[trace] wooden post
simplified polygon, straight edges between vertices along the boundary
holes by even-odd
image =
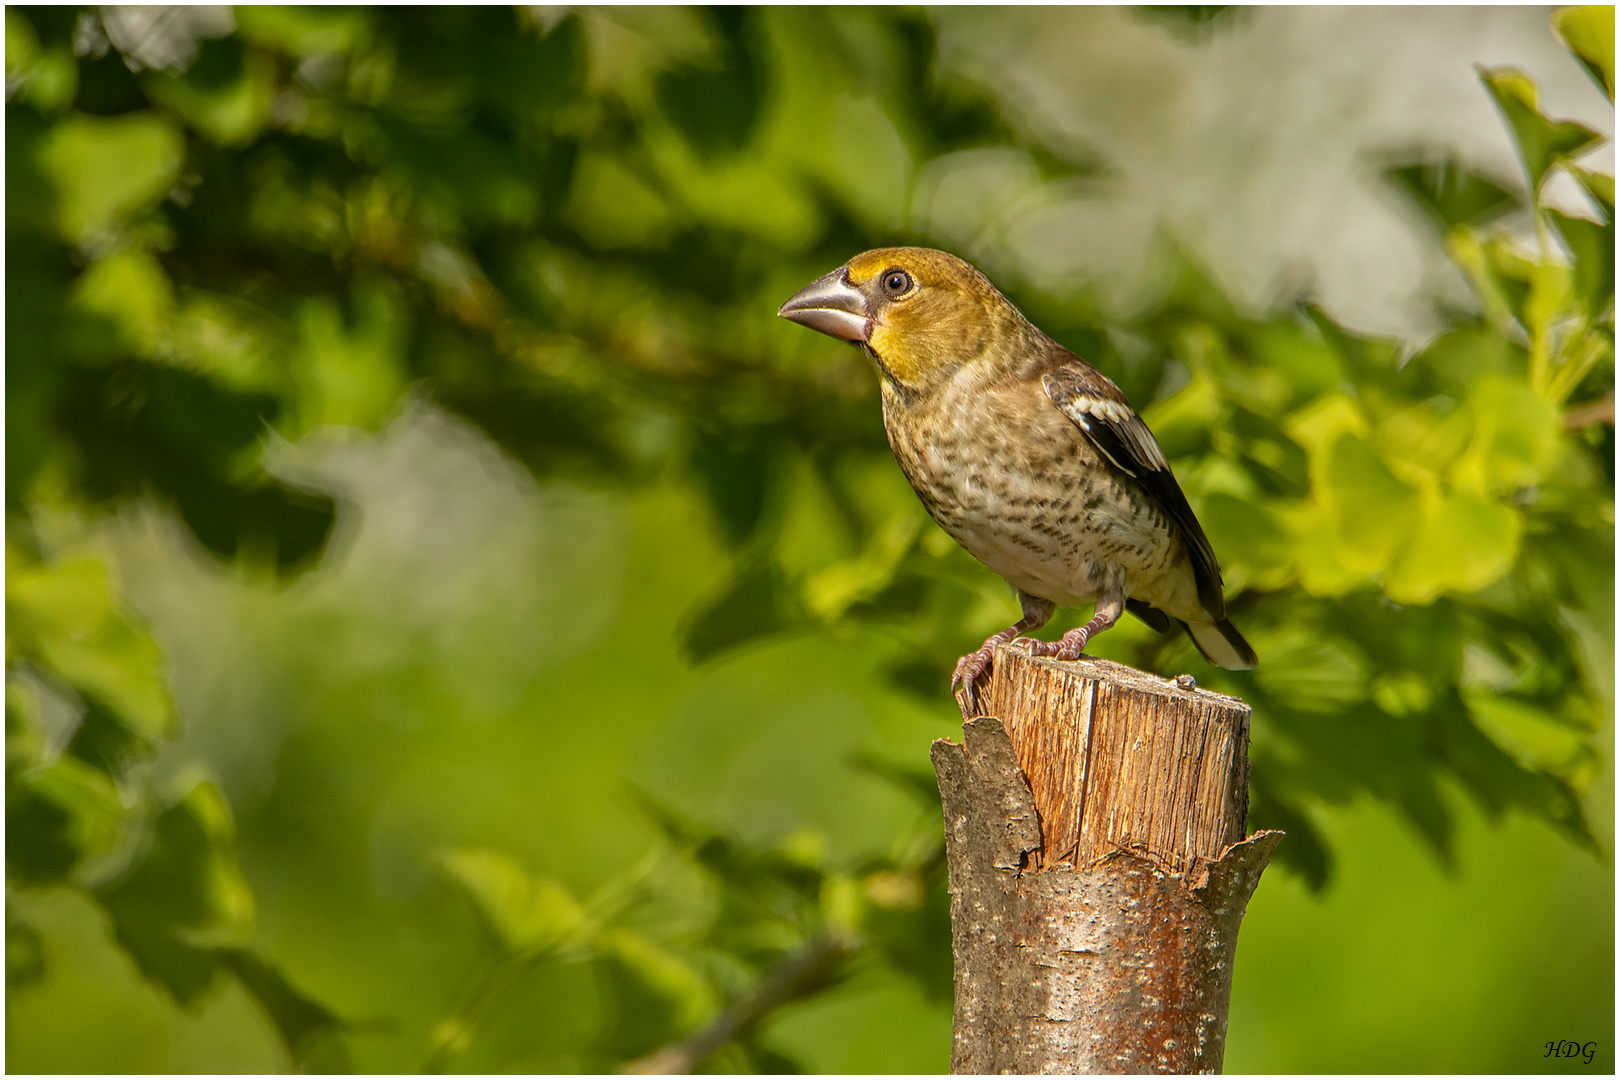
[[[1221,1070],[1237,932],[1249,898],[1282,834],[1270,831],[1246,838],[1249,708],[1240,701],[1103,660],[1086,658],[1070,663],[1034,658],[1015,644],[998,650],[987,696],[988,715],[967,721],[962,745],[939,740],[932,757],[944,801],[955,957],[954,1073],[1215,1073]]]

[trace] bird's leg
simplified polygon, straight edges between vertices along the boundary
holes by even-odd
[[[1074,660],[1082,656],[1087,643],[1098,634],[1114,626],[1124,611],[1125,595],[1123,574],[1110,574],[1097,601],[1093,617],[1083,626],[1069,631],[1057,642],[1029,641],[1031,655],[1052,657],[1064,661]]]
[[[976,684],[991,665],[996,648],[1027,632],[1038,629],[1051,619],[1056,606],[1051,602],[1025,593],[1020,590],[1018,594],[1024,616],[1010,627],[986,639],[980,649],[959,659],[952,677],[951,687],[965,720],[978,715],[978,693]]]

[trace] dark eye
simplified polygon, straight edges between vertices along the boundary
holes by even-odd
[[[912,280],[908,274],[901,270],[895,269],[887,272],[883,278],[883,287],[886,293],[891,296],[899,296],[909,291],[913,285]]]

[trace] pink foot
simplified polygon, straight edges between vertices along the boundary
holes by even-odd
[[[978,684],[979,680],[984,677],[992,662],[995,649],[1001,642],[991,638],[979,650],[961,657],[954,670],[951,683],[951,690],[961,709],[964,720],[980,716]]]
[[[996,648],[1023,633],[1037,629],[1049,620],[1053,610],[1051,602],[1019,593],[1024,615],[1018,622],[985,640],[980,649],[959,659],[952,676],[951,688],[965,721],[980,716],[980,699],[978,684],[992,665]]]
[[[1089,626],[1083,626],[1069,631],[1057,642],[1047,642],[1030,639],[1020,639],[1028,642],[1032,656],[1052,657],[1061,661],[1072,661],[1082,656],[1090,635]]]

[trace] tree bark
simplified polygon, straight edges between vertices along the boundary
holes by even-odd
[[[944,803],[955,956],[954,1073],[1213,1073],[1221,1071],[1237,933],[1247,902],[1282,834],[1270,831],[1243,839],[1247,805],[1249,707],[1236,699],[1192,688],[1190,677],[1169,681],[1092,657],[1069,663],[1030,658],[1020,645],[998,649],[986,706],[1001,716],[969,719],[962,744],[937,741],[932,756]]]

